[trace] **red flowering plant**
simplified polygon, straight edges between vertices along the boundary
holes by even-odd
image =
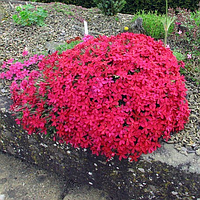
[[[40,132],[45,134],[49,133],[52,138],[71,144],[75,147],[88,148],[96,155],[103,154],[109,159],[117,155],[121,161],[122,158],[133,160],[137,160],[142,153],[150,153],[156,150],[160,146],[159,139],[162,138],[168,141],[171,133],[182,130],[189,117],[189,112],[188,103],[186,99],[186,90],[184,82],[184,77],[180,75],[179,70],[185,64],[182,62],[178,62],[169,48],[165,48],[161,41],[156,41],[152,38],[143,34],[123,33],[116,36],[107,37],[102,35],[97,38],[91,38],[60,54],[56,52],[43,59],[38,65],[40,74],[31,74],[19,84],[13,83],[11,88],[13,103],[12,108],[17,114],[17,123],[20,123],[29,134]]]

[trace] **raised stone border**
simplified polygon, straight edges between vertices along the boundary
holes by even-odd
[[[70,145],[58,144],[47,138],[41,135],[34,135],[30,136],[26,133],[15,123],[14,118],[9,110],[12,101],[6,97],[0,97],[0,150],[6,152],[26,161],[39,166],[49,171],[53,171],[63,177],[80,183],[92,185],[97,188],[105,191],[110,195],[110,199],[117,200],[148,199],[171,199],[196,199],[200,198],[200,169],[198,168],[200,165],[200,159],[194,155],[191,157],[185,157],[177,152],[174,148],[172,144],[165,144],[158,150],[152,154],[146,155],[144,156],[137,162],[130,163],[126,160],[119,161],[117,158],[107,162],[105,157],[92,155],[90,151],[85,149],[73,149]]]

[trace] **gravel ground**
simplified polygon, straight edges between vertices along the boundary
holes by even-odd
[[[89,34],[96,36],[101,35],[99,34],[111,35],[119,33],[122,25],[123,24],[131,20],[133,16],[129,15],[119,14],[114,17],[106,17],[102,15],[98,9],[87,9],[80,7],[58,3],[43,4],[41,3],[32,3],[33,5],[42,6],[48,11],[48,16],[45,21],[46,25],[41,27],[37,26],[25,27],[18,25],[14,23],[11,16],[15,13],[15,7],[21,4],[18,3],[9,3],[3,2],[1,6],[4,13],[4,17],[2,19],[0,29],[1,38],[0,57],[0,61],[5,60],[12,58],[19,59],[25,47],[29,50],[31,56],[32,55],[46,52],[49,50],[53,50],[54,44],[58,44],[63,43],[68,39],[73,38],[77,36],[84,37],[84,25],[83,21],[86,20],[88,23],[89,30]],[[24,4],[26,2],[22,1],[20,2]]]

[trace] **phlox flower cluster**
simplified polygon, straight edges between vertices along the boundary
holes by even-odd
[[[34,55],[34,56],[29,58],[29,60],[22,62],[24,63],[17,61],[18,62],[14,62],[14,59],[11,59],[7,61],[5,61],[1,67],[8,70],[5,72],[0,73],[0,78],[3,79],[13,80],[14,79],[15,81],[24,79],[25,78],[29,76],[30,72],[31,72],[29,68],[33,65],[35,64],[39,64],[37,63],[42,60],[44,56],[42,55]],[[24,50],[23,55],[24,56],[28,55],[28,52]]]
[[[107,37],[102,35],[97,38],[91,38],[60,54],[56,52],[44,58],[38,65],[40,73],[30,74],[20,85],[14,82],[12,86],[12,97],[13,101],[12,110],[17,113],[17,123],[21,124],[29,134],[40,132],[46,134],[50,133],[53,138],[69,143],[76,147],[89,148],[96,155],[103,154],[109,159],[115,156],[126,159],[137,160],[142,154],[151,153],[161,146],[159,141],[161,138],[168,140],[172,132],[176,132],[182,130],[188,119],[190,113],[186,97],[186,90],[183,76],[179,73],[180,67],[184,66],[184,62],[178,62],[169,48],[165,48],[161,41],[158,42],[148,36],[140,34],[127,33],[123,33],[116,36]]]

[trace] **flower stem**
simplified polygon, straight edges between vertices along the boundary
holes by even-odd
[[[165,28],[164,26],[165,30],[165,34],[164,45],[166,48],[167,40],[167,36],[168,32],[167,25],[168,11],[168,1],[166,0],[166,15]]]

